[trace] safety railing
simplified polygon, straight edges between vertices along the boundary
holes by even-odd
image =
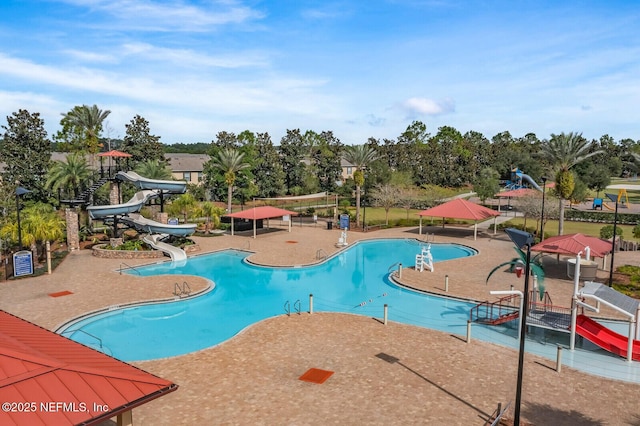
[[[492,302],[487,301],[480,303],[472,308],[470,312],[470,322],[480,322],[495,325],[510,321],[517,318],[519,314],[520,302],[520,295],[510,295],[500,298],[499,300]]]
[[[184,281],[181,286],[181,284],[177,282],[174,285],[174,290],[173,295],[181,297],[190,295],[191,291],[190,287],[186,281]]]
[[[123,270],[132,270],[138,274],[139,275],[141,275],[139,271],[134,267],[127,264],[123,262],[121,262],[119,268],[119,274],[122,275]],[[123,269],[123,265],[127,267]]]
[[[316,252],[316,260],[323,260],[327,258],[328,256],[326,252],[322,249],[318,249]]]

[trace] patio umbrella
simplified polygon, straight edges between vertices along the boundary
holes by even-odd
[[[574,256],[581,252],[584,256],[586,253],[586,248],[589,247],[591,256],[604,258],[612,249],[612,242],[595,237],[586,235],[579,233],[575,234],[562,235],[549,238],[538,244],[531,247],[531,251],[560,254],[565,255]]]

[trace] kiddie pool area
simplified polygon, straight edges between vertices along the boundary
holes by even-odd
[[[182,355],[217,345],[233,337],[247,327],[267,318],[288,313],[309,312],[312,294],[313,312],[338,312],[382,318],[387,304],[389,320],[434,329],[461,336],[465,336],[469,312],[476,303],[421,293],[398,286],[389,278],[400,264],[413,266],[416,256],[427,244],[414,239],[362,240],[315,266],[289,268],[256,266],[246,261],[249,252],[229,250],[193,257],[180,266],[169,262],[139,267],[129,273],[144,276],[171,275],[193,275],[208,278],[213,284],[212,290],[196,297],[172,302],[150,303],[106,311],[69,322],[57,331],[63,335],[125,361],[142,361]],[[576,369],[620,380],[639,381],[640,367],[605,352],[585,341],[579,343],[575,352],[565,351],[563,363]],[[558,344],[568,345],[568,334],[532,328],[527,343],[527,351],[551,359],[555,358]],[[474,325],[473,338],[492,342],[514,348],[518,345],[515,321],[501,326]],[[475,249],[457,244],[441,244],[431,243],[431,252],[436,269],[439,262],[476,255]]]

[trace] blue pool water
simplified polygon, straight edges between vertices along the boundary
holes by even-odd
[[[249,253],[231,250],[191,258],[183,265],[176,265],[169,262],[136,268],[135,275],[151,276],[168,274],[201,276],[211,280],[216,286],[209,293],[187,300],[141,305],[104,312],[68,324],[59,331],[66,336],[125,361],[148,360],[181,355],[216,345],[234,336],[245,328],[266,318],[284,314],[289,309],[292,313],[309,311],[309,295],[313,294],[314,311],[341,312],[381,318],[387,303],[389,320],[435,329],[462,336],[466,335],[466,325],[473,303],[418,293],[397,286],[389,280],[390,272],[396,270],[398,262],[410,267],[424,244],[414,239],[384,239],[357,243],[319,265],[293,268],[273,268],[252,265],[244,260]],[[609,377],[640,382],[640,371],[636,365],[606,354],[587,343],[578,351],[564,351],[564,364]],[[533,328],[526,350],[555,360],[557,343],[568,345],[568,335]],[[475,339],[485,340],[516,348],[518,343],[514,324],[497,327],[474,325],[472,334]],[[475,255],[475,251],[468,247],[452,244],[431,244],[435,267],[441,261]]]

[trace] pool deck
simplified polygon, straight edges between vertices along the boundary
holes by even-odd
[[[180,390],[134,410],[135,424],[171,425],[176,424],[293,424],[297,425],[352,424],[481,424],[501,403],[514,402],[518,351],[477,340],[467,344],[461,336],[391,322],[385,326],[377,319],[344,314],[307,313],[273,318],[253,326],[221,345],[183,356],[133,364],[178,384]],[[52,275],[0,283],[0,308],[52,330],[74,317],[90,311],[134,301],[173,298],[174,283],[186,281],[195,293],[208,287],[206,280],[195,277],[140,277],[118,273],[120,268],[150,263],[146,260],[95,259],[88,250],[71,253]],[[640,385],[595,377],[564,366],[561,373],[555,372],[555,362],[529,354],[525,356],[522,417],[534,425],[633,424],[640,422],[640,409],[637,403]],[[478,249],[478,256],[437,263],[434,273],[403,269],[403,285],[443,294],[446,275],[449,281],[448,295],[476,300],[494,299],[489,290],[522,289],[523,279],[499,270],[485,285],[485,278],[494,267],[515,257],[513,246],[504,233],[482,232],[474,242],[472,230],[430,227],[427,232],[435,234],[435,242],[455,242]],[[195,239],[203,253],[229,248],[252,251],[250,258],[255,263],[278,266],[315,264],[318,251],[332,255],[341,231],[328,230],[323,222],[315,226],[294,226],[291,233],[272,222],[274,229],[253,239],[250,233]],[[564,263],[556,264],[556,256],[544,256],[548,274],[545,284],[556,305],[569,306],[573,283],[565,276]],[[393,237],[420,238],[415,227],[349,234],[349,244],[361,239]],[[297,379],[311,367],[335,372],[324,384],[312,384]],[[638,263],[638,252],[620,252],[615,255],[616,264]],[[66,290],[74,293],[60,298],[48,295]],[[601,281],[608,277],[608,272],[600,270]],[[396,263],[390,252],[388,265]]]

